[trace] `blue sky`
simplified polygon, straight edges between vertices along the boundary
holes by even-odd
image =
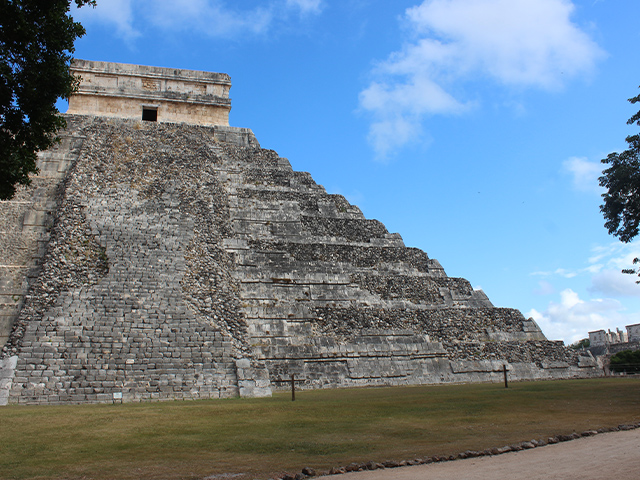
[[[222,0],[98,0],[98,8],[83,8],[73,13],[86,27],[87,35],[76,43],[76,58],[229,73],[232,80],[230,125],[251,128],[262,145],[289,159],[294,169],[308,172],[331,193],[342,193],[368,217],[382,221],[390,231],[400,233],[408,246],[419,247],[441,262],[448,275],[467,278],[475,288],[482,288],[496,306],[514,307],[535,318],[548,338],[571,343],[593,330],[640,323],[640,288],[631,276],[620,273],[640,251],[640,241],[624,244],[607,234],[600,212],[599,159],[626,148],[625,137],[638,131],[625,122],[638,109],[625,100],[640,93],[640,2],[633,0],[276,0],[234,2]]]

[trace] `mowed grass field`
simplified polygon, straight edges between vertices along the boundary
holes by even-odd
[[[349,389],[297,392],[295,403],[287,392],[277,393],[272,398],[189,401],[107,405],[19,406],[0,407],[0,479],[195,479],[225,474],[243,474],[218,478],[268,478],[280,472],[298,472],[307,465],[320,471],[354,462],[413,459],[420,456],[454,454],[468,449],[479,450],[529,440],[640,421],[640,378],[609,378],[601,379],[511,383],[506,390],[502,384],[488,384]]]

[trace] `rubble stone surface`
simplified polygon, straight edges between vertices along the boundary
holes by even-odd
[[[288,160],[260,147],[250,130],[70,115],[67,137],[75,140],[60,146],[69,161],[57,189],[50,189],[52,217],[32,279],[22,285],[26,293],[3,350],[0,372],[0,403],[112,402],[270,395],[273,389],[285,389],[293,373],[298,388],[313,388],[502,380],[505,367],[511,379],[565,378],[598,375],[594,362],[555,342],[548,341],[532,319],[527,319],[517,310],[494,307],[484,293],[473,290],[467,280],[448,277],[440,264],[419,249],[405,247],[399,234],[391,233],[378,221],[367,219],[341,195],[330,195],[305,172],[294,172]],[[18,232],[22,216],[15,205],[1,205],[0,220],[7,232]],[[21,193],[27,199],[37,187]],[[14,270],[11,282],[21,283]]]

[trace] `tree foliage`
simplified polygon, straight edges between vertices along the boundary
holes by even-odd
[[[615,152],[608,155],[602,162],[608,165],[599,180],[600,185],[608,189],[603,195],[604,203],[600,208],[606,221],[605,226],[610,234],[616,236],[623,242],[628,242],[638,235],[640,223],[640,135],[636,134],[625,138],[630,148],[620,153]],[[640,111],[628,120],[628,124],[636,123],[640,126]],[[628,100],[634,104],[640,101],[640,95]]]
[[[68,98],[77,86],[77,81],[69,71],[69,64],[74,48],[74,41],[85,33],[85,29],[68,14],[72,1],[79,7],[88,4],[95,6],[95,0],[4,0],[0,0],[0,199],[9,199],[14,196],[17,184],[30,184],[29,175],[39,172],[36,165],[37,152],[48,148],[56,141],[55,132],[66,125],[55,105],[58,98]]]
[[[605,219],[605,225],[609,233],[617,237],[624,243],[628,243],[638,235],[640,224],[640,133],[625,138],[629,148],[621,153],[613,152],[601,161],[608,166],[599,179],[599,184],[607,189],[603,195],[604,203],[599,207]],[[640,126],[640,110],[627,121],[628,125],[636,124]],[[640,274],[640,269],[624,269],[623,273]],[[640,102],[640,95],[629,99],[630,103],[635,104]],[[636,258],[633,264],[637,264],[640,260]]]
[[[590,346],[590,342],[589,338],[584,338],[568,346],[574,350],[581,350],[589,347]]]
[[[610,370],[618,372],[622,372],[633,373],[640,372],[640,350],[633,351],[631,350],[625,350],[613,355],[610,359]]]
[[[640,277],[640,268],[627,268],[622,270],[622,273],[631,274],[636,274]],[[634,257],[633,264],[635,265],[639,263],[640,263],[640,258],[636,257],[635,259]],[[639,280],[635,283],[640,284],[640,280]]]

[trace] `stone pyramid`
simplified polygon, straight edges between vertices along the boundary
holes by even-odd
[[[40,156],[41,174],[12,201],[0,204],[2,267],[1,291],[4,334],[0,375],[0,404],[134,401],[270,395],[273,390],[286,388],[293,374],[299,388],[315,388],[487,381],[502,381],[504,368],[512,380],[597,376],[594,358],[580,356],[559,342],[547,341],[535,322],[514,309],[496,308],[481,291],[474,291],[467,280],[448,277],[440,264],[419,249],[406,247],[399,234],[389,233],[382,223],[366,218],[342,196],[329,194],[305,172],[294,171],[288,160],[260,147],[251,130],[205,121],[228,111],[228,77],[202,78],[203,72],[179,71],[96,62],[83,62],[82,108],[67,117],[68,126],[58,147]],[[133,67],[146,97],[134,100],[156,109],[156,120],[143,121],[127,112],[135,108],[114,102],[136,86],[113,87]],[[203,121],[190,124],[170,113],[197,111]],[[95,75],[87,88],[87,82],[96,70],[117,78],[109,83]],[[207,79],[227,86],[212,94]],[[190,82],[197,84],[199,96],[188,93]],[[168,78],[181,87],[171,91]],[[189,105],[171,106],[181,99]]]

